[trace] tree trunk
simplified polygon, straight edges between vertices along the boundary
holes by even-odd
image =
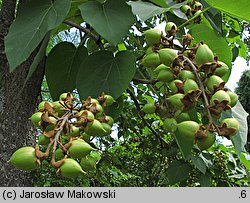
[[[39,96],[41,85],[44,74],[44,59],[40,64],[35,72],[26,84],[22,90],[22,88],[27,75],[29,68],[32,63],[37,50],[35,50],[28,60],[19,66],[14,72],[10,73],[8,63],[4,49],[4,38],[7,34],[9,28],[15,17],[16,1],[14,0],[3,0],[2,8],[0,14],[0,141],[0,178],[1,182],[0,186],[32,186],[32,174],[29,172],[24,172],[16,169],[7,162],[14,151],[23,146],[34,146],[35,142],[35,136],[36,132],[31,123],[29,118],[35,111],[38,96]]]

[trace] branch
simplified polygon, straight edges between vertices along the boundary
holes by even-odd
[[[131,98],[134,102],[135,105],[138,112],[138,114],[142,120],[145,125],[149,128],[154,135],[164,143],[168,145],[168,143],[154,130],[144,117],[143,112],[142,112],[139,104],[137,100],[137,99],[132,91],[129,88],[125,91],[127,91]]]
[[[103,46],[99,38],[99,36],[97,36],[90,31],[89,29],[82,27],[82,26],[75,23],[71,21],[67,20],[63,21],[64,24],[65,22],[65,24],[76,28],[85,33],[85,34],[90,36],[100,48],[101,49],[103,49]]]
[[[133,78],[132,81],[135,82],[145,84],[154,84],[159,81],[157,80],[149,80],[143,79]]]

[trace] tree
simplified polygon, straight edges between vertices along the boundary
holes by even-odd
[[[38,145],[34,152],[36,159],[43,160],[41,172],[52,169],[46,166],[50,161],[62,171],[65,160],[55,162],[55,152],[59,145],[65,151],[63,145],[68,143],[72,144],[72,126],[77,127],[82,131],[91,133],[88,129],[94,122],[107,127],[108,121],[104,114],[112,116],[115,120],[119,140],[108,136],[93,136],[86,142],[102,151],[101,160],[98,154],[92,155],[99,163],[98,172],[83,178],[87,185],[110,185],[107,177],[112,176],[112,186],[122,185],[153,186],[186,185],[189,177],[196,172],[198,181],[191,180],[188,185],[211,185],[210,180],[215,180],[215,186],[224,185],[244,185],[247,181],[247,175],[244,171],[249,170],[249,164],[243,152],[246,135],[244,110],[239,103],[233,108],[235,103],[230,100],[236,96],[223,87],[230,75],[231,63],[238,56],[247,57],[247,47],[243,42],[242,34],[250,18],[247,11],[247,2],[242,0],[240,6],[236,8],[225,1],[218,3],[212,0],[200,1],[139,1],[105,0],[91,1],[83,0],[73,1],[67,0],[28,1],[2,1],[0,16],[1,39],[0,44],[1,90],[0,133],[3,143],[1,149],[1,176],[4,186],[27,186],[32,184],[32,177],[30,173],[22,175],[7,162],[15,150],[23,146],[35,146],[35,138],[50,137],[48,146]],[[240,183],[234,180],[226,181],[228,173],[227,164],[215,166],[228,151],[239,164],[244,178]],[[212,128],[216,133],[211,135],[213,143],[215,134],[232,140],[235,148],[227,148],[215,144],[207,151],[201,152],[202,144],[194,144],[208,135]],[[75,114],[83,109],[93,111],[94,116],[80,127],[79,121],[89,115]],[[35,123],[39,129],[33,129],[30,119],[39,103],[40,121]],[[59,108],[66,108],[66,113],[59,116],[54,103],[40,103],[41,99],[57,101],[60,96]],[[237,123],[233,126],[223,119],[232,117],[242,121],[238,131]],[[185,81],[186,74],[180,77],[179,72],[184,69],[193,75],[189,82]],[[156,29],[149,29],[167,21],[164,34]],[[117,101],[107,108],[106,102],[107,95],[113,97]],[[161,63],[165,63],[159,74],[152,70]],[[42,89],[48,84],[49,98],[40,97],[45,94]],[[99,100],[101,106],[98,111],[91,97]],[[177,169],[186,172],[175,178],[173,174]],[[43,152],[53,145],[52,156]],[[187,119],[194,129],[191,133],[185,122]],[[133,174],[132,167],[145,169]],[[183,81],[169,85],[177,77]],[[222,175],[216,170],[221,167],[225,169]],[[75,107],[73,96],[80,101]],[[147,173],[144,178],[140,178],[143,171]],[[130,158],[136,155],[135,150],[140,151],[134,159]],[[183,135],[192,136],[187,140]],[[236,112],[241,112],[241,117],[237,116]],[[126,153],[126,149],[131,149],[131,153]],[[62,134],[68,135],[65,141]],[[99,112],[103,107],[105,114]],[[225,96],[218,95],[219,90]],[[138,160],[143,160],[142,164],[138,164]],[[40,177],[38,172],[34,178]],[[171,65],[171,70],[165,67]],[[192,101],[197,101],[194,107]],[[73,34],[77,40],[72,39]],[[52,129],[50,124],[55,124]],[[216,120],[216,116],[222,119]],[[185,112],[180,111],[183,107]]]

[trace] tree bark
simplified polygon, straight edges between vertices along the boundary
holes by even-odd
[[[24,172],[16,169],[7,162],[14,151],[23,146],[34,146],[35,143],[36,133],[29,118],[35,111],[43,77],[44,75],[45,59],[40,63],[37,69],[26,84],[22,90],[22,88],[30,67],[38,50],[38,47],[32,54],[29,59],[19,66],[14,72],[10,73],[8,62],[4,50],[4,37],[7,35],[9,28],[15,17],[16,5],[16,0],[2,0],[2,7],[0,13],[0,141],[1,139],[0,146],[0,186],[5,187],[12,186],[32,186],[32,176],[31,172]]]

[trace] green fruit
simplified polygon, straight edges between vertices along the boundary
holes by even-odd
[[[177,79],[172,81],[169,83],[169,88],[172,92],[177,93],[179,89],[178,88],[177,84],[180,84],[180,86],[183,85],[183,82],[180,80]]]
[[[240,125],[237,119],[233,118],[227,118],[222,121],[222,125],[226,125],[227,128],[231,128],[235,129],[235,131],[232,135],[231,133],[231,136],[237,134],[238,130],[239,132],[239,127]]]
[[[214,57],[213,53],[209,47],[205,44],[203,44],[201,43],[196,52],[196,55],[195,60],[197,65],[200,66],[210,62],[213,62],[214,61]]]
[[[101,123],[103,128],[104,128],[106,132],[104,133],[103,134],[103,135],[107,135],[111,134],[112,130],[110,125],[107,123]]]
[[[214,133],[210,132],[209,131],[207,137],[202,137],[204,138],[198,139],[197,138],[196,143],[198,147],[201,151],[206,150],[211,147],[214,143],[216,139],[216,137]]]
[[[176,50],[168,48],[164,48],[158,51],[159,55],[160,62],[167,66],[171,66],[174,60],[174,59],[178,57],[178,50]]]
[[[238,101],[238,95],[236,93],[229,91],[225,92],[230,96],[230,100],[229,105],[230,107],[234,107]]]
[[[171,70],[169,69],[164,69],[166,70],[161,70],[158,75],[157,78],[157,80],[164,82],[169,82],[173,80],[174,78],[174,76]]]
[[[39,111],[43,111],[44,109],[44,107],[45,103],[49,104],[52,108],[52,104],[50,102],[46,101],[43,101],[39,103],[38,108]]]
[[[59,101],[56,101],[52,102],[52,106],[54,107],[55,114],[56,112],[58,116],[61,117],[64,115],[65,111],[62,109],[64,108],[60,103]]]
[[[174,116],[177,122],[179,123],[183,121],[187,121],[190,120],[190,117],[188,113],[184,112],[183,112],[180,110],[176,111],[176,112]]]
[[[159,30],[154,28],[152,29],[146,30],[144,33],[145,39],[148,45],[151,46],[156,44],[160,44],[161,40],[162,33],[161,30]]]
[[[143,106],[142,111],[147,114],[151,114],[155,113],[156,108],[155,103],[151,102],[153,103],[148,103]]]
[[[214,74],[220,77],[222,77],[227,74],[227,73],[229,70],[228,66],[224,63],[220,61],[216,62],[219,64],[219,67],[216,68]]]
[[[197,83],[192,79],[187,79],[184,84],[184,92],[185,94],[192,91],[200,89],[199,88],[199,87]]]
[[[114,121],[112,117],[110,116],[106,116],[105,119],[107,120],[107,124],[108,124],[112,127],[114,123]]]
[[[169,103],[176,109],[179,110],[177,109],[182,109],[184,105],[181,100],[184,98],[184,94],[178,93],[173,95],[172,95],[169,97],[168,98]]]
[[[91,156],[85,156],[87,157],[83,157],[81,160],[80,164],[83,170],[86,171],[95,171],[96,169],[96,159]]]
[[[81,134],[80,138],[87,142],[90,142],[90,138],[91,136],[84,132],[84,133]]]
[[[62,149],[60,148],[58,148],[55,152],[55,160],[58,161],[63,159],[65,155],[64,154]]]
[[[63,101],[67,98],[68,94],[69,93],[62,93],[59,97],[59,101]],[[70,92],[69,95],[72,99],[73,97],[73,96]]]
[[[89,154],[93,149],[88,143],[81,139],[77,139],[72,141],[72,144],[68,150],[68,154],[73,158],[81,158]]]
[[[115,101],[113,97],[110,95],[104,95],[105,102],[102,104],[105,106],[111,106],[114,102]]]
[[[57,119],[51,116],[49,116],[49,119],[50,123],[46,128],[45,130],[47,131],[51,131],[51,130],[55,129],[55,128],[57,124]]]
[[[94,119],[93,121],[88,123],[86,129],[85,127],[85,132],[90,135],[93,136],[103,135],[105,132],[106,134],[106,132],[102,125],[98,120]]]
[[[191,11],[191,7],[188,5],[182,5],[184,6],[180,6],[182,7],[180,8],[182,12],[186,14],[190,12]]]
[[[231,101],[230,97],[224,90],[220,90],[216,92],[215,92],[211,99],[211,104],[213,105],[215,104],[215,100],[216,100],[220,103],[223,101],[227,101],[228,103],[228,105]]]
[[[94,114],[90,111],[86,110],[81,110],[80,112],[76,114],[77,117],[81,117],[81,116],[85,118],[86,119],[90,119],[91,120],[95,118]]]
[[[31,120],[34,126],[35,125],[37,127],[41,126],[39,124],[42,119],[41,118],[41,117],[43,113],[41,112],[37,112],[35,113],[31,116]]]
[[[156,67],[153,71],[155,72],[153,73],[159,74],[162,70],[166,70],[171,68],[163,64],[160,64],[160,65]]]
[[[214,75],[213,75],[209,77],[206,82],[206,86],[209,91],[212,92],[219,86],[223,83],[225,82],[218,76]]]
[[[72,137],[76,137],[80,136],[80,128],[75,126],[72,126],[70,130],[70,136]]]
[[[195,135],[199,129],[200,125],[196,122],[194,121],[185,121],[181,122],[177,124],[177,128],[180,134],[185,137],[189,139],[194,139],[195,137]]]
[[[38,138],[38,144],[41,145],[48,145],[50,142],[50,138],[47,137],[43,135],[40,135]]]
[[[203,6],[200,2],[196,1],[195,2],[193,6],[195,10],[202,10]]]
[[[64,161],[64,162],[60,168],[60,172],[63,177],[71,178],[75,178],[84,173],[84,172],[81,167],[79,163],[73,159],[69,158],[66,158]]]
[[[173,30],[177,31],[178,29],[175,23],[171,22],[167,22],[165,28],[166,33],[169,32],[171,32]]]
[[[163,124],[163,128],[168,132],[175,132],[177,128],[177,121],[173,118],[166,118]]]
[[[35,148],[27,146],[25,147],[20,148],[13,153],[9,161],[12,165],[13,165],[18,169],[28,171],[36,169],[39,165],[39,163],[36,156],[35,152]]]
[[[154,53],[154,47],[150,46],[151,47],[148,47],[145,53],[147,55],[151,54],[149,53]]]
[[[154,68],[161,64],[159,56],[159,54],[154,52],[152,53],[151,53],[147,55],[144,56],[141,63],[144,66],[150,68]]]
[[[193,72],[192,72],[188,70],[183,70],[179,72],[178,77],[181,81],[184,81],[188,79],[193,79],[193,81],[195,77]]]

